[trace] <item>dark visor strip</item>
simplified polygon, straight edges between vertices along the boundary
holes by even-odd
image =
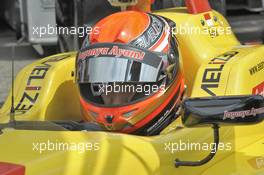
[[[78,55],[78,59],[86,59],[102,57],[113,57],[120,58],[129,59],[145,64],[149,65],[156,68],[159,68],[160,64],[161,64],[162,58],[155,54],[145,49],[134,47],[130,45],[128,45],[117,43],[98,43],[89,46],[83,49],[81,49]]]

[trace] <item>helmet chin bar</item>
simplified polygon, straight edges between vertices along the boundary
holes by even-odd
[[[133,6],[137,4],[138,2],[138,0],[108,0],[111,5],[114,6],[121,7],[122,12],[123,11],[126,10],[128,6]]]
[[[212,160],[214,156],[215,156],[218,149],[219,139],[219,126],[217,124],[213,124],[213,127],[212,127],[214,131],[214,144],[216,145],[215,150],[212,150],[208,156],[201,160],[197,161],[182,161],[178,159],[175,160],[175,167],[177,168],[181,166],[201,166],[207,163],[211,160]]]

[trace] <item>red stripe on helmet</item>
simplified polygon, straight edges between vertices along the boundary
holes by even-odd
[[[163,42],[167,42],[164,40],[168,40],[166,37],[168,33],[167,32],[169,31],[166,30],[164,31],[163,31],[162,35],[158,41],[152,46],[151,46],[150,50],[152,51],[156,51],[156,50],[162,43]]]

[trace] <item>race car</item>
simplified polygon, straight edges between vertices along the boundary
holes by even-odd
[[[263,132],[264,124],[264,65],[264,46],[260,45],[250,46],[242,45],[234,35],[228,23],[222,15],[211,9],[207,0],[186,0],[186,7],[161,10],[152,13],[169,19],[177,24],[174,33],[176,35],[180,61],[183,67],[185,77],[186,93],[178,112],[180,116],[167,127],[157,136],[141,136],[100,130],[96,125],[83,121],[80,107],[78,86],[76,82],[76,52],[62,53],[41,59],[25,67],[17,76],[9,95],[0,111],[0,174],[32,175],[39,174],[77,174],[108,175],[135,174],[150,175],[154,174],[197,175],[264,175],[264,136]],[[190,32],[183,26],[190,26],[202,32]]]

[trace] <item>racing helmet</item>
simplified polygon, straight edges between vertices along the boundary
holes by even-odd
[[[157,135],[177,117],[176,112],[181,102],[184,91],[184,78],[179,58],[176,39],[171,31],[175,24],[168,19],[152,14],[142,12],[130,11],[126,11],[113,14],[99,21],[94,27],[99,29],[86,37],[76,59],[76,79],[80,92],[80,101],[82,113],[85,120],[99,124],[105,129],[109,131],[119,132],[140,135]]]

